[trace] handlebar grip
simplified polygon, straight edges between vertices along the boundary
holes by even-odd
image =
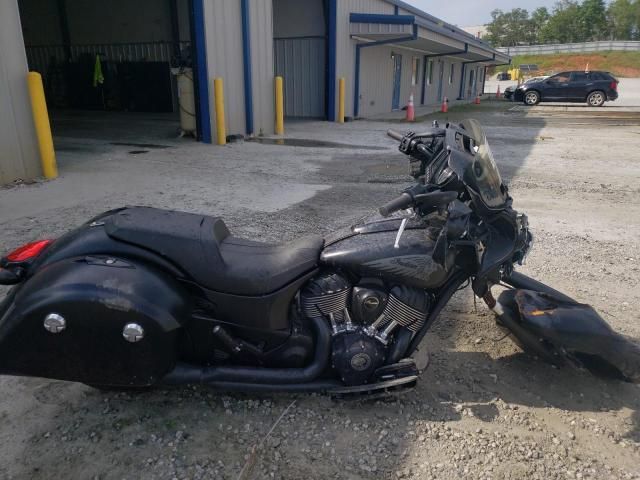
[[[387,135],[392,138],[399,141],[405,136],[403,134],[395,130],[391,129],[387,130]]]
[[[382,216],[386,217],[399,210],[407,208],[413,204],[413,198],[410,194],[405,192],[403,194],[379,208],[379,212]]]
[[[416,147],[417,150],[424,155],[429,156],[431,156],[431,152],[422,144],[417,144]]]

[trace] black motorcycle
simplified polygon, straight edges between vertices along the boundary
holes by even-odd
[[[420,372],[411,357],[453,294],[469,280],[475,293],[497,314],[497,321],[523,349],[557,365],[571,364],[624,380],[639,381],[640,348],[613,331],[593,309],[513,270],[522,262],[533,244],[526,215],[516,212],[497,168],[483,130],[476,121],[437,126],[421,134],[388,132],[400,142],[400,151],[410,156],[410,170],[417,183],[380,209],[381,216],[323,238],[315,235],[278,246],[234,237],[220,218],[144,207],[128,207],[104,213],[56,240],[30,243],[3,257],[0,264],[0,284],[16,284],[0,305],[0,373],[43,377],[81,382],[98,387],[137,388],[166,384],[207,384],[220,389],[254,391],[323,391],[339,396],[378,394],[414,386]],[[496,301],[491,291],[494,285],[504,289]]]

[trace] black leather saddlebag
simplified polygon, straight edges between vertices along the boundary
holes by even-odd
[[[0,309],[0,373],[48,377],[98,385],[121,386],[151,386],[174,367],[182,320],[188,318],[186,298],[177,282],[153,269],[124,260],[105,256],[88,256],[63,260],[45,267],[11,293]]]

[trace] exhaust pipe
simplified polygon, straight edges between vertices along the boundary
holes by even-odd
[[[267,385],[273,390],[278,390],[278,385],[287,385],[308,383],[316,379],[328,367],[331,350],[331,334],[328,323],[321,317],[309,319],[316,333],[316,347],[313,362],[304,368],[274,368],[252,367],[229,367],[223,366],[201,367],[180,363],[162,380],[163,384],[173,385],[196,384],[209,384],[229,389],[242,389],[243,385],[257,389],[256,385]]]

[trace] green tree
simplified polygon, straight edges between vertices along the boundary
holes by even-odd
[[[580,4],[573,0],[562,0],[555,5],[552,15],[540,32],[540,40],[544,43],[570,43],[583,41],[583,32],[580,8]]]
[[[579,35],[580,41],[593,41],[608,38],[609,28],[607,23],[606,8],[603,0],[584,0],[579,9],[580,30]]]
[[[487,26],[487,40],[496,46],[513,46],[532,42],[531,31],[531,25],[528,10],[520,8],[516,8],[507,12],[497,9],[491,12],[492,20]]]
[[[607,13],[607,17],[609,22],[611,38],[615,40],[631,40],[634,36],[634,28],[637,28],[637,19],[634,10],[634,6],[630,0],[614,0],[609,6]],[[635,3],[640,6],[640,0],[636,0]]]
[[[505,31],[505,24],[504,13],[501,9],[496,9],[491,12],[492,21],[487,24],[487,33],[485,37],[486,40],[495,46],[503,46],[503,35]]]
[[[632,27],[632,31],[631,40],[640,40],[640,0],[634,0],[632,4],[632,16],[634,19],[634,26]]]
[[[549,21],[550,15],[546,7],[539,7],[532,12],[530,18],[530,34],[533,43],[540,43],[540,33],[547,23]]]
[[[559,0],[551,13],[544,7],[537,8],[529,15],[526,9],[516,8],[506,12],[498,9],[491,12],[492,19],[488,26],[487,38],[494,46],[514,46],[520,44],[543,43],[568,43],[600,40],[612,38],[617,40],[640,39],[640,0],[613,0],[607,9],[604,0]]]

